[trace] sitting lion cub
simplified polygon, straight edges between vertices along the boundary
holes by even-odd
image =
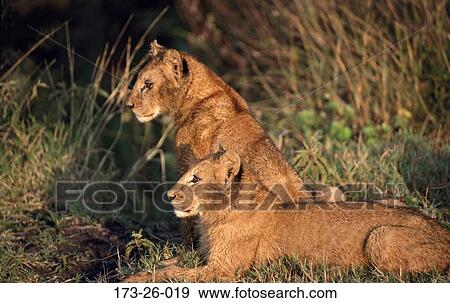
[[[211,155],[191,167],[168,193],[174,207],[176,215],[182,217],[199,214],[200,220],[198,227],[201,238],[201,250],[207,258],[207,265],[199,268],[182,268],[175,265],[170,265],[152,274],[139,274],[127,280],[131,282],[174,279],[189,281],[234,280],[237,271],[248,269],[252,264],[265,262],[276,259],[284,255],[294,255],[317,264],[326,263],[344,268],[371,264],[381,270],[392,271],[417,272],[434,270],[443,271],[447,269],[450,263],[450,231],[437,222],[408,208],[391,208],[375,203],[306,203],[295,208],[277,210],[276,205],[270,204],[272,194],[260,183],[253,187],[254,195],[249,195],[248,186],[243,193],[243,184],[239,182],[240,158],[236,152],[222,151]]]

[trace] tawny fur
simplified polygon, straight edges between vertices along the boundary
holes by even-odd
[[[198,227],[201,237],[201,250],[207,258],[207,266],[189,269],[176,266],[175,262],[153,274],[143,273],[130,277],[128,282],[159,281],[171,279],[190,281],[211,281],[215,280],[232,281],[236,279],[236,273],[247,269],[253,264],[264,263],[286,255],[295,256],[316,264],[325,263],[343,268],[354,266],[363,266],[371,264],[380,270],[398,272],[446,271],[450,263],[450,231],[435,221],[411,209],[403,207],[392,208],[376,203],[305,203],[298,210],[280,211],[238,211],[232,207],[240,199],[233,187],[239,189],[238,168],[241,164],[238,155],[232,152],[226,152],[206,159],[191,167],[169,193],[177,214],[199,213],[200,221]],[[180,201],[185,198],[187,188],[193,190],[200,185],[203,190],[210,188],[216,192],[216,199],[226,199],[225,205],[231,205],[220,211],[202,211],[202,203],[195,194],[193,203],[185,204]],[[264,197],[270,194],[264,185],[258,184],[255,199],[255,205],[260,205]],[[201,180],[193,185],[193,175]]]
[[[141,71],[127,102],[141,122],[147,122],[162,114],[170,116],[175,122],[175,138],[180,177],[198,159],[202,159],[217,149],[218,145],[228,149],[233,149],[240,155],[242,162],[242,181],[258,181],[270,188],[275,184],[282,185],[293,200],[308,200],[310,195],[302,190],[303,182],[252,115],[247,104],[238,93],[204,65],[188,54],[172,49],[164,49],[155,40],[152,44],[152,59]],[[192,219],[186,219],[191,222],[184,222],[184,227],[185,242],[189,242],[190,228],[192,224]]]

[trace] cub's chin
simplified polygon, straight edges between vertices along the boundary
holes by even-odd
[[[195,216],[197,213],[198,212],[190,211],[192,210],[184,211],[175,210],[175,215],[179,218],[183,218]]]
[[[136,114],[135,115],[137,119],[140,123],[144,123],[149,122],[156,118],[159,114],[159,112],[157,112],[155,113],[150,115],[144,116],[143,116]]]

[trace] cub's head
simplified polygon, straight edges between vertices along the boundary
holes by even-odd
[[[239,172],[241,167],[241,163],[239,155],[233,151],[225,151],[221,150],[208,156],[204,159],[191,166],[189,170],[179,179],[177,183],[167,194],[175,210],[175,214],[179,217],[184,217],[196,215],[199,211],[204,210],[207,204],[211,204],[212,201],[220,203],[225,194],[225,191],[233,181],[236,176]]]
[[[183,57],[181,53],[173,49],[166,49],[158,44],[155,39],[151,44],[151,60],[140,72],[133,88],[127,100],[127,104],[133,111],[137,118],[141,122],[149,122],[160,114],[168,114],[176,105],[176,101],[183,85],[189,75],[189,69],[186,61]]]

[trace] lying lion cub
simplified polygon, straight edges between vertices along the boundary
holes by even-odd
[[[263,185],[257,185],[256,192],[249,204],[248,195],[242,195],[242,185],[239,181],[239,173],[241,165],[240,157],[233,151],[215,153],[191,167],[168,193],[178,216],[199,214],[200,220],[198,227],[201,237],[201,250],[207,258],[207,266],[189,269],[171,265],[152,274],[139,274],[127,280],[135,282],[139,281],[175,279],[188,281],[233,280],[237,271],[247,269],[251,264],[265,262],[276,259],[284,255],[294,255],[314,263],[326,263],[344,268],[371,264],[381,270],[392,271],[417,272],[434,270],[443,271],[447,269],[450,263],[450,231],[435,221],[407,208],[391,208],[375,203],[307,203],[298,209],[273,211],[257,210],[269,200],[270,194]]]

